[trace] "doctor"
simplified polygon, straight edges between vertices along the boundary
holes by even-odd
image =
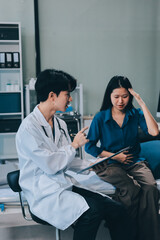
[[[132,239],[131,226],[126,212],[124,208],[121,204],[114,201],[97,193],[81,188],[79,184],[70,176],[65,173],[69,169],[80,169],[85,167],[90,164],[82,159],[75,159],[76,149],[82,146],[90,140],[86,139],[84,132],[87,128],[84,128],[78,132],[73,141],[70,140],[65,122],[55,116],[56,111],[65,111],[68,105],[72,99],[69,93],[74,90],[76,86],[76,80],[71,76],[65,72],[48,69],[40,73],[35,84],[35,88],[37,96],[38,104],[34,109],[23,121],[16,135],[16,143],[19,160],[20,176],[20,185],[29,204],[32,213],[41,219],[46,221],[56,227],[63,230],[75,223],[73,240],[94,240],[99,226],[102,220],[105,220],[110,231],[112,240],[117,240],[121,239],[125,240]]]

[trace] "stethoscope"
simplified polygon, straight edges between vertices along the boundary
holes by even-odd
[[[61,133],[65,135],[65,136],[67,140],[67,135],[65,131],[61,126],[59,120],[56,118],[55,118],[58,124],[59,129],[61,132]]]
[[[58,127],[61,133],[64,134],[65,137],[66,137],[67,140],[68,140],[67,135],[64,129],[61,127],[59,120],[57,118],[55,118],[57,122],[58,125]],[[43,125],[42,128],[45,134],[48,137],[48,135]],[[53,136],[55,138],[55,130],[53,125]],[[53,123],[54,123],[54,119],[53,119]],[[53,124],[54,125],[54,124]]]

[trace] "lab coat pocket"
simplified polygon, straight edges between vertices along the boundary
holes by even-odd
[[[41,196],[42,195],[45,197],[52,194],[60,189],[60,184],[54,181],[54,179],[49,177],[48,175],[44,174],[40,176],[38,183],[39,187],[37,188],[39,188],[41,192]]]

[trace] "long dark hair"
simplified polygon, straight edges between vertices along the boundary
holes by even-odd
[[[106,88],[102,104],[100,110],[101,111],[105,110],[111,107],[112,107],[111,98],[111,93],[112,93],[114,89],[119,88],[125,88],[128,92],[128,88],[132,88],[132,86],[128,78],[123,76],[114,76],[109,82]],[[127,106],[126,107],[126,108],[131,109],[133,106],[132,102],[133,98],[133,97],[130,93],[129,91],[129,101]]]

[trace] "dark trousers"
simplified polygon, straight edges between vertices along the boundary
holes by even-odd
[[[133,226],[131,223],[126,210],[124,206],[122,204],[111,199],[106,197],[104,197],[96,193],[91,192],[81,188],[73,187],[73,191],[79,194],[84,197],[88,204],[90,208],[78,219],[74,227],[74,235],[73,240],[95,240],[96,236],[99,226],[103,219],[104,220],[105,220],[110,232],[111,238],[113,240],[133,240],[132,233]]]
[[[141,161],[129,167],[118,164],[114,164],[108,165],[104,168],[105,167],[94,170],[100,178],[116,186],[116,200],[122,202],[126,207],[131,218],[136,224],[135,233],[137,232],[137,240],[160,240],[160,232],[158,224],[159,219],[158,218],[158,213],[159,205],[158,207],[159,196],[159,192],[156,185],[156,182],[150,170],[147,166],[145,162]]]

